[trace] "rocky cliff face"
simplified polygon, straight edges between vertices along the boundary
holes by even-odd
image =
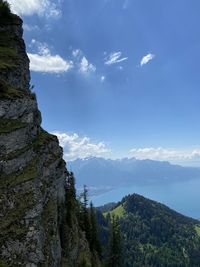
[[[28,91],[29,87],[30,78],[29,65],[29,60],[25,50],[25,45],[22,36],[23,32],[22,27],[22,20],[18,17],[11,14],[10,17],[6,16],[0,16],[0,75],[0,79],[6,80],[9,84],[13,86],[19,90]]]
[[[62,158],[62,149],[59,147],[57,138],[44,131],[41,127],[41,117],[37,105],[36,96],[29,91],[29,61],[25,51],[25,46],[22,37],[22,22],[20,18],[13,16],[11,21],[1,22],[0,29],[0,120],[0,247],[1,257],[0,266],[59,266],[61,259],[61,250],[59,230],[59,221],[62,215],[61,207],[64,199],[64,184],[66,173],[65,163]]]
[[[37,106],[36,96],[29,89],[30,76],[29,69],[29,62],[22,37],[22,20],[18,17],[9,13],[5,16],[0,18],[0,267],[10,267],[20,266],[31,267],[42,266],[53,267],[61,266],[62,256],[60,229],[65,212],[64,204],[65,194],[64,185],[67,172],[62,156],[62,150],[59,146],[58,141],[56,137],[48,133],[41,128],[41,116]],[[74,232],[70,242],[72,252],[68,251],[69,258],[64,260],[69,263],[62,266],[78,266],[77,262],[81,250],[89,250],[88,245],[82,232],[81,234],[77,225],[72,227],[79,233],[75,239]]]

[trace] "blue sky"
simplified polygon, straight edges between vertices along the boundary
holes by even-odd
[[[43,116],[43,127],[49,131],[56,133],[65,149],[65,159],[72,159],[77,157],[100,156],[116,158],[134,156],[141,159],[146,158],[168,160],[172,162],[190,165],[200,165],[200,125],[199,121],[200,107],[200,93],[199,89],[200,79],[199,71],[200,51],[200,4],[199,0],[171,0],[167,1],[157,0],[59,0],[55,1],[39,0],[10,0],[11,8],[23,17],[24,23],[24,35],[31,64],[32,83],[38,99],[39,106]]]

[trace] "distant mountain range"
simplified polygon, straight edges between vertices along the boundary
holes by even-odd
[[[122,260],[123,258],[123,267],[139,267],[143,266],[156,267],[200,267],[200,225],[199,221],[182,215],[164,205],[136,194],[125,196],[118,204],[113,207],[113,203],[106,206],[101,207],[97,209],[97,218],[99,226],[99,236],[105,250],[103,254],[106,254],[108,241],[109,229],[109,218],[114,216],[119,218],[119,224],[121,231],[121,235],[123,251]],[[102,210],[109,207],[110,205],[110,210],[108,210],[102,214]]]
[[[153,184],[167,184],[182,181],[187,181],[193,179],[200,178],[200,168],[188,167],[184,167],[177,165],[173,165],[168,162],[155,161],[151,160],[138,160],[134,158],[127,158],[115,160],[93,157],[90,158],[82,159],[77,159],[73,161],[68,162],[68,168],[75,173],[76,180],[78,187],[82,186],[84,184],[88,185],[87,186],[97,190],[108,190],[114,188],[125,186]]]

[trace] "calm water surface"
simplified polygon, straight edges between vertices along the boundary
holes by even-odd
[[[99,206],[111,202],[116,202],[121,200],[124,196],[128,194],[137,193],[142,195],[146,197],[160,202],[181,213],[194,218],[200,219],[200,179],[198,180],[193,180],[185,182],[174,183],[173,185],[156,185],[138,186],[119,188],[102,194],[97,196],[92,196],[92,200],[95,206]]]

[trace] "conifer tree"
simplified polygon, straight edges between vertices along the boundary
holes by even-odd
[[[92,250],[97,252],[98,255],[101,259],[101,247],[100,242],[98,236],[97,222],[96,217],[96,213],[94,208],[92,202],[90,202],[90,216],[91,232],[91,238],[90,245]]]
[[[111,221],[110,233],[109,244],[109,253],[107,263],[107,267],[122,267],[122,251],[121,238],[120,229],[119,225],[118,220],[115,216],[112,216]]]
[[[59,211],[60,221],[60,228],[61,244],[62,248],[66,248],[66,244],[68,244],[68,240],[69,238],[68,236],[70,233],[69,229],[72,229],[72,227],[76,222],[77,210],[77,206],[78,208],[76,197],[75,180],[74,176],[72,172],[67,172],[66,182],[65,187],[65,201],[63,205],[64,205],[64,214],[60,212]],[[63,249],[63,255],[67,256],[67,249],[65,249],[64,251]],[[61,205],[61,210],[63,210],[63,208]]]
[[[66,197],[65,201],[66,209],[66,220],[69,226],[72,226],[73,222],[73,215],[76,215],[77,209],[76,191],[75,186],[75,180],[73,172],[68,172],[66,182],[66,188],[65,186],[66,192]]]
[[[90,245],[91,237],[91,227],[89,214],[88,207],[88,191],[86,185],[84,185],[83,193],[81,194],[81,198],[82,202],[81,202],[80,219],[80,224],[83,231],[85,232],[86,238]]]

